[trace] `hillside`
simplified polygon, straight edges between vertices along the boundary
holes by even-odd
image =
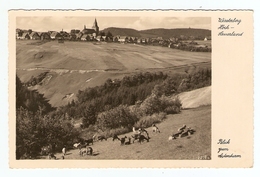
[[[195,108],[200,106],[211,105],[211,86],[207,86],[209,87],[206,87],[194,90],[188,92],[184,92],[180,94],[179,93],[179,98],[182,104],[183,109]]]
[[[91,147],[93,148],[94,156],[79,156],[79,149],[70,150],[65,157],[65,160],[77,159],[86,160],[107,159],[105,160],[114,159],[120,159],[124,160],[128,159],[135,160],[167,160],[197,160],[200,158],[211,157],[211,106],[205,106],[194,109],[184,110],[179,114],[168,115],[166,120],[157,125],[162,133],[153,133],[151,127],[146,129],[148,131],[151,138],[149,142],[144,141],[141,145],[137,142],[127,145],[121,146],[119,140],[112,141],[112,138],[110,138],[106,141],[96,141]],[[184,124],[192,128],[196,131],[193,135],[186,137],[174,139],[169,141],[168,138],[170,135],[177,132],[178,128],[182,126]],[[126,134],[118,136],[121,138],[125,136],[130,137],[133,133],[131,132]],[[57,160],[60,160],[62,155],[61,153],[56,153]],[[46,159],[46,156],[42,156],[41,159]]]
[[[187,36],[200,36],[203,38],[207,36],[211,36],[211,30],[201,29],[185,28],[169,29],[165,29],[161,28],[155,29],[141,30],[139,31],[134,29],[126,28],[119,28],[111,27],[103,30],[103,32],[107,33],[109,31],[111,32],[113,36],[119,35],[122,36],[145,37],[143,38],[149,37],[153,38],[154,37],[158,37],[169,38],[182,35]]]
[[[173,29],[169,29],[157,28],[159,29],[154,29],[144,30],[140,31],[141,36],[145,37],[145,36],[149,37],[150,36],[159,37],[168,38],[182,35],[187,36],[201,36],[203,38],[207,36],[211,36],[211,32],[210,30],[202,29],[194,29],[190,28],[190,29],[185,28]]]
[[[166,47],[150,46],[145,46],[129,44],[105,43],[75,42],[66,42],[60,45],[56,40],[39,45],[34,44],[30,41],[17,41],[16,54],[17,74],[22,82],[26,82],[33,76],[37,76],[41,73],[48,72],[48,80],[42,85],[35,86],[31,89],[36,89],[48,99],[53,106],[58,106],[63,105],[75,98],[78,90],[82,90],[88,87],[92,87],[103,84],[108,78],[115,79],[121,79],[126,75],[132,74],[138,72],[155,71],[182,72],[186,69],[191,67],[200,66],[211,67],[211,53],[205,52],[196,52],[196,53],[172,49]]]
[[[109,30],[112,34],[114,36],[118,35],[123,36],[140,37],[141,37],[140,32],[134,29],[128,28],[122,28],[111,27],[107,28],[101,31],[101,32],[105,32],[107,35],[107,33]]]

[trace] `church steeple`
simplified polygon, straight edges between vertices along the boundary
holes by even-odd
[[[99,33],[99,29],[98,24],[96,19],[95,17],[95,21],[94,21],[92,29],[94,29],[96,31],[96,35],[100,34]]]

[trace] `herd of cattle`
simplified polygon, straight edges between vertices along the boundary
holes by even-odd
[[[117,134],[112,137],[112,141],[116,141],[116,140],[120,141],[120,146],[127,145],[133,144],[136,140],[137,141],[141,144],[144,140],[145,141],[149,142],[150,137],[148,133],[144,128],[139,128],[137,131],[134,126],[133,129],[133,133],[130,137],[125,136],[120,138]],[[87,139],[87,140],[83,139],[79,139],[79,142],[77,142],[73,144],[73,148],[79,150],[79,155],[81,156],[90,155],[94,155],[93,152],[93,148],[90,146],[94,144],[94,141],[103,141],[103,140],[107,141],[106,137],[102,135],[96,136],[98,135],[94,135],[91,139]],[[178,129],[177,133],[173,133],[169,138],[169,140],[174,140],[174,139],[192,135],[195,131],[195,130],[189,127],[186,128],[186,125],[184,125]],[[49,160],[50,159],[56,159],[56,157],[53,150],[54,150],[51,145],[49,145],[41,148],[41,155],[48,155]],[[153,132],[157,133],[161,133],[158,127],[154,124],[153,124],[152,128]],[[62,149],[62,154],[61,159],[65,159],[66,151],[66,147],[65,145]]]

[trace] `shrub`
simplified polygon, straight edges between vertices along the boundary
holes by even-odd
[[[103,134],[106,138],[113,137],[115,135],[119,135],[127,133],[131,131],[131,128],[129,127],[123,127],[119,128],[106,130]]]
[[[162,112],[158,113],[157,113],[150,115],[148,115],[143,117],[133,125],[136,127],[141,127],[146,128],[152,126],[154,124],[162,122],[166,117],[166,113]]]
[[[181,107],[181,103],[178,97],[172,98],[173,97],[168,97],[164,95],[160,96],[161,94],[158,90],[159,87],[155,86],[155,88],[150,96],[144,100],[141,104],[139,108],[140,109],[136,108],[137,115],[141,115],[143,116],[148,115],[152,115],[152,114],[161,112],[166,111],[169,113],[179,113],[180,107]]]
[[[137,117],[136,115],[131,113],[129,107],[128,107],[125,105],[121,105],[117,107],[107,111],[105,111],[99,114],[97,120],[97,124],[100,129],[104,131],[104,130],[123,127],[128,127],[132,125],[137,121]]]
[[[161,101],[160,101],[159,97],[153,94],[152,95],[145,99],[143,103],[142,103],[140,107],[140,112],[141,110],[142,115],[152,115],[153,113],[157,113],[161,111],[162,111],[161,105]]]

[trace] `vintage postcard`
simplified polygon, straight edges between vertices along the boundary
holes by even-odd
[[[109,10],[81,10],[71,11],[31,10],[33,11],[13,10],[9,12],[9,162],[10,168],[185,168],[199,167],[224,168],[253,167],[253,12],[249,11],[157,10]]]

